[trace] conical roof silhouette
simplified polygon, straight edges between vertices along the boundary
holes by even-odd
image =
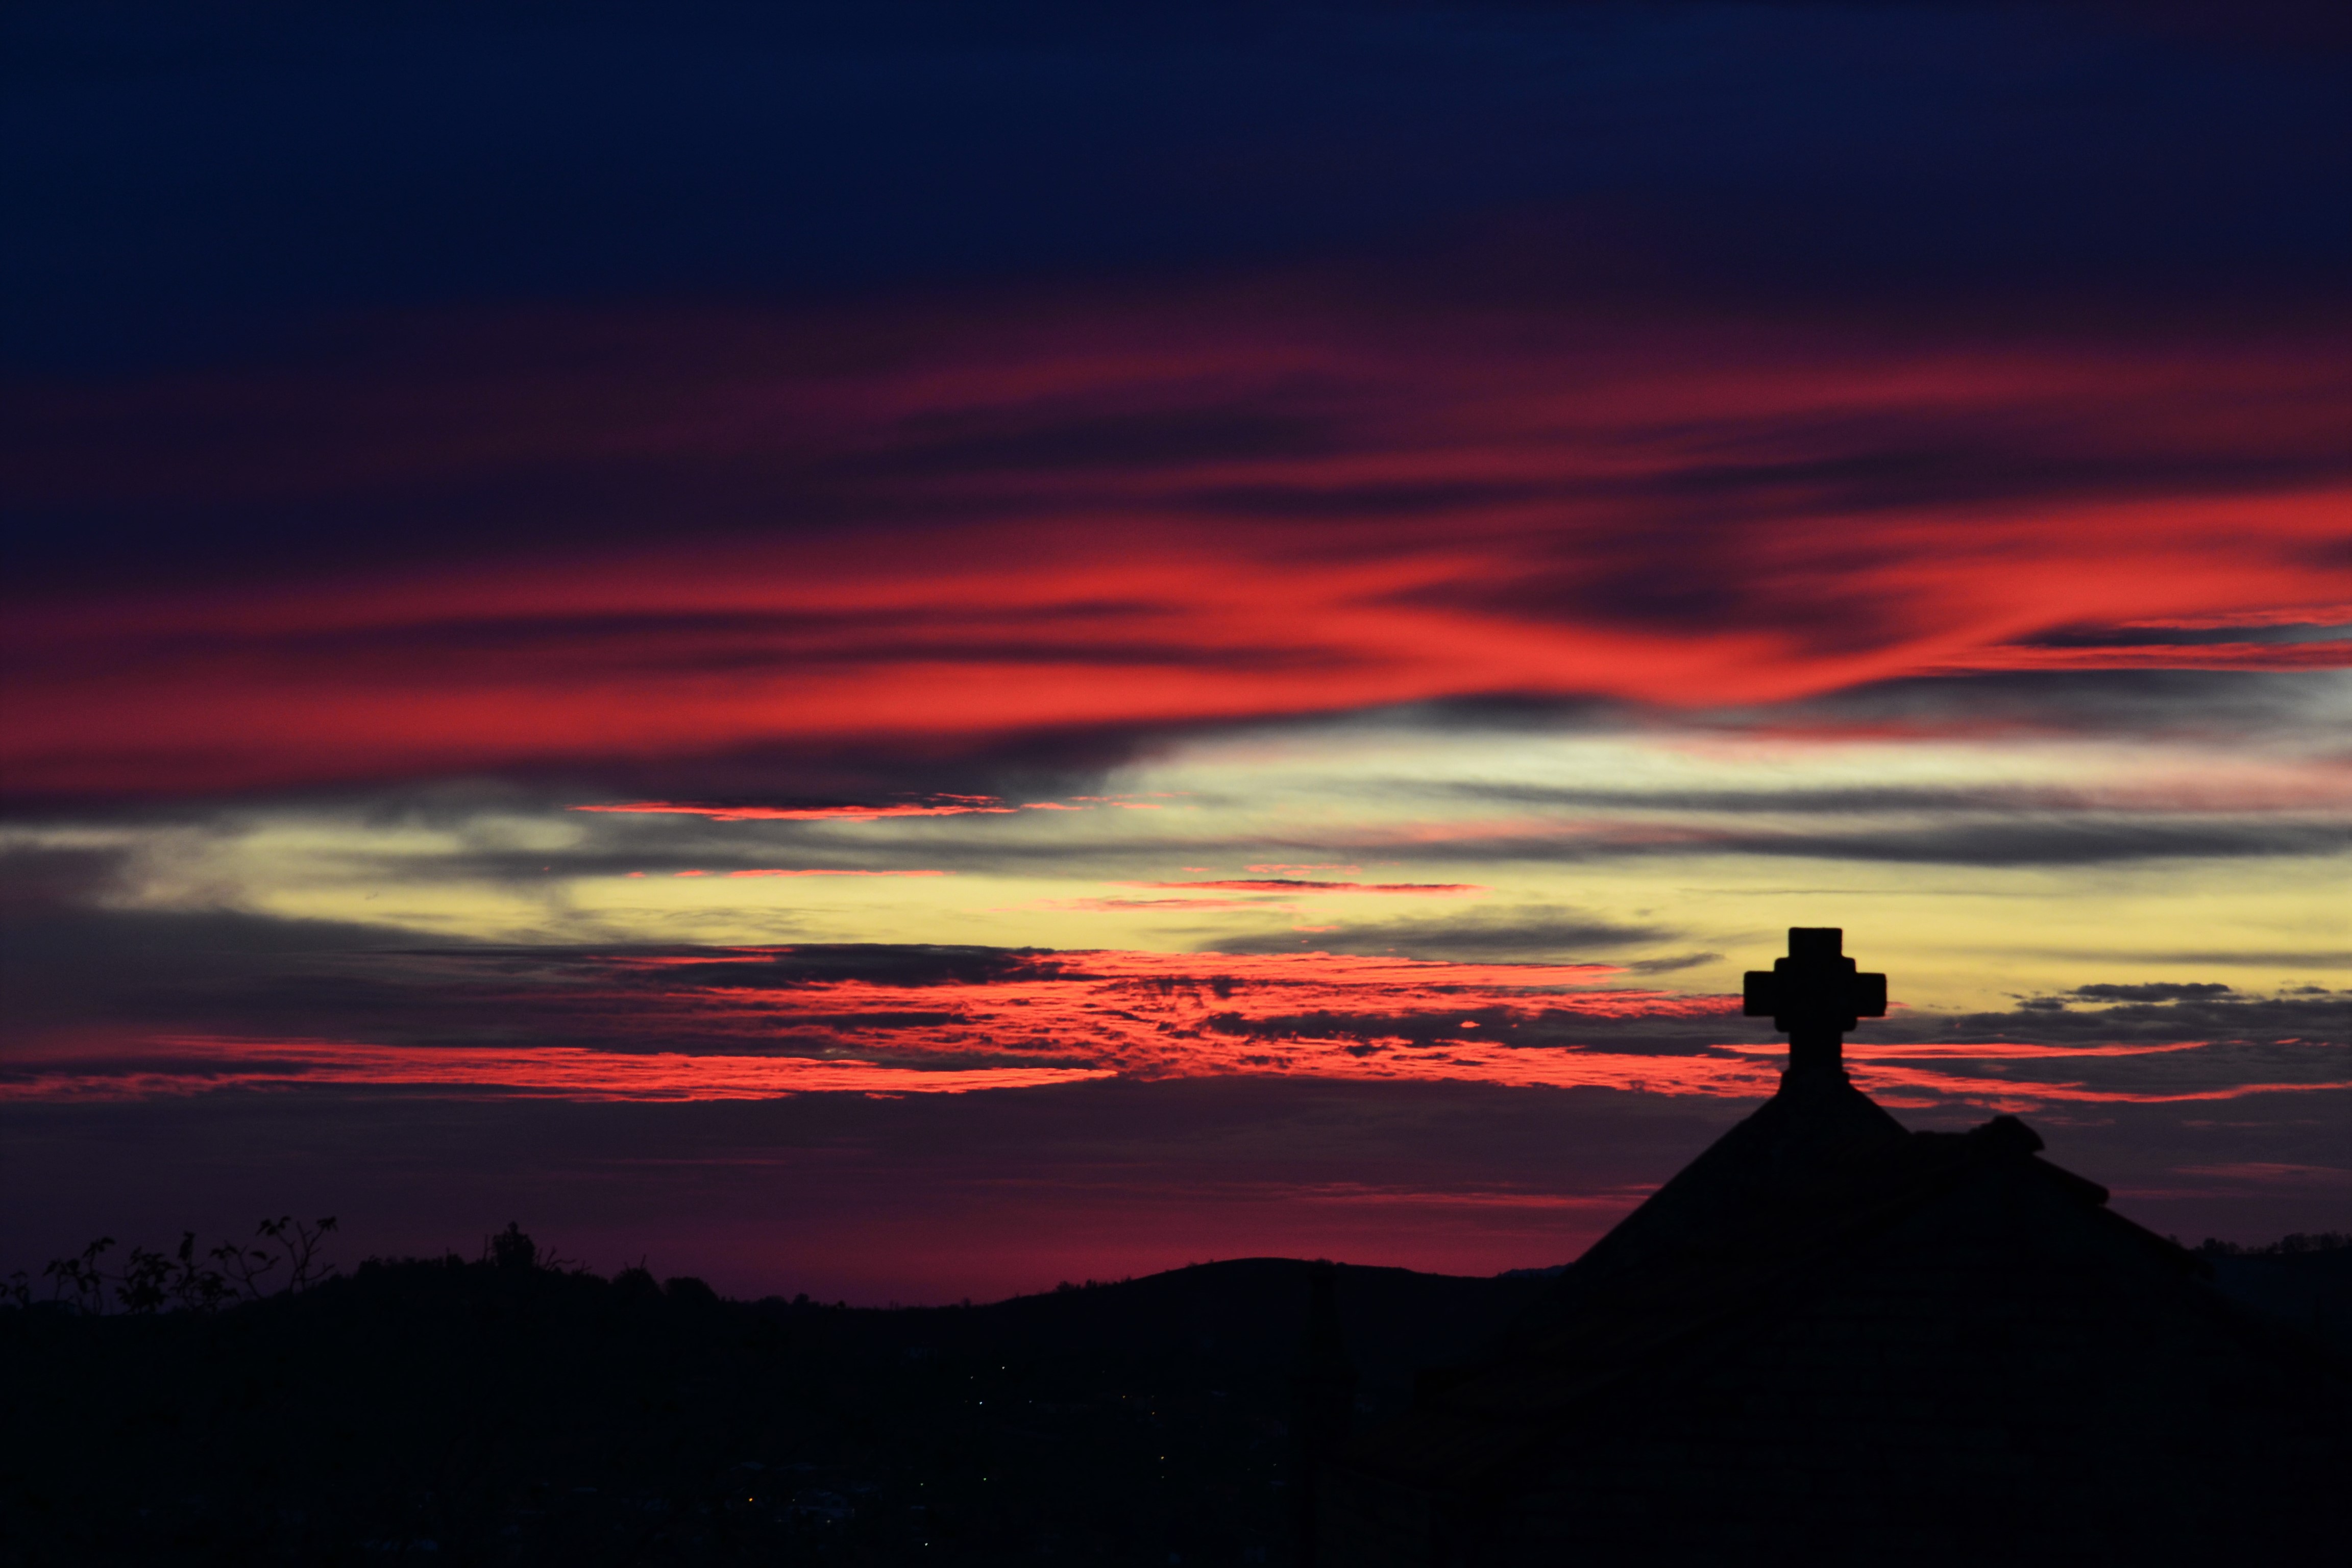
[[[1814,1016],[1776,1096],[1727,1132],[1587,1252],[1483,1358],[1425,1376],[1412,1414],[1360,1434],[1325,1480],[1326,1563],[1515,1563],[2162,1562],[2264,1542],[2299,1551],[2352,1468],[2352,1369],[2319,1344],[2250,1314],[2211,1289],[2202,1260],[2109,1210],[2105,1189],[2041,1159],[2042,1138],[2009,1115],[1960,1133],[1911,1132],[1850,1083]]]

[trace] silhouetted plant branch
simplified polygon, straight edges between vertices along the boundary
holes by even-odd
[[[284,1290],[289,1293],[299,1292],[333,1276],[335,1266],[320,1264],[316,1258],[324,1237],[338,1227],[335,1216],[324,1216],[308,1227],[289,1215],[275,1221],[261,1221],[257,1233],[266,1236],[284,1250],[291,1268]]]
[[[247,1299],[258,1299],[264,1292],[262,1278],[275,1268],[279,1261],[276,1255],[263,1248],[248,1248],[234,1243],[226,1243],[214,1248],[209,1256],[223,1266],[231,1295],[241,1294]]]
[[[180,1310],[212,1311],[234,1298],[234,1292],[226,1278],[217,1270],[204,1267],[194,1258],[195,1234],[185,1231],[175,1254],[176,1268],[166,1283],[166,1291],[173,1307]]]
[[[324,1281],[337,1271],[319,1257],[324,1237],[338,1227],[333,1215],[306,1225],[289,1215],[259,1221],[256,1234],[271,1245],[253,1247],[227,1242],[197,1258],[195,1233],[187,1231],[171,1255],[133,1246],[118,1271],[108,1272],[100,1260],[117,1243],[110,1236],[96,1239],[78,1256],[54,1259],[44,1267],[41,1276],[50,1282],[50,1300],[93,1316],[108,1310],[110,1288],[113,1302],[127,1313],[141,1314],[163,1310],[211,1311],[239,1299],[254,1300],[268,1293],[268,1278],[282,1263],[288,1269],[278,1293],[297,1293]],[[20,1269],[0,1289],[0,1297],[22,1308],[32,1305],[32,1283]]]
[[[114,1238],[105,1236],[90,1243],[79,1257],[52,1259],[42,1271],[52,1281],[51,1301],[68,1301],[83,1311],[103,1312],[106,1278],[99,1265],[100,1256],[115,1245]]]

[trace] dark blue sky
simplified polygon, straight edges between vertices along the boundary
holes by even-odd
[[[1420,259],[1451,289],[1609,278],[1713,292],[1897,296],[1916,308],[2131,297],[2282,305],[2321,287],[2346,250],[2347,125],[2341,37],[2289,8],[1855,5],[1310,5],[1058,6],[131,5],[76,4],[9,8],[0,163],[15,232],[0,274],[0,345],[17,372],[105,373],[149,363],[274,354],[354,311],[556,300],[787,299],[1022,279],[1072,279],[1251,268],[1297,258]]]

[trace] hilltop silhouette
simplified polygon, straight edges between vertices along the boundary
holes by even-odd
[[[1280,1563],[1288,1560],[1291,1373],[1306,1316],[1309,1263],[1283,1259],[1234,1260],[971,1307],[858,1309],[783,1300],[726,1301],[698,1279],[553,1268],[513,1229],[483,1259],[374,1260],[322,1285],[219,1310],[95,1315],[48,1304],[0,1312],[0,1349],[8,1365],[0,1509],[14,1560],[27,1563],[769,1563],[786,1552],[825,1562]],[[1478,1279],[1345,1267],[1336,1291],[1370,1409],[1402,1409],[1415,1367],[1460,1355],[1534,1299],[1542,1277]]]

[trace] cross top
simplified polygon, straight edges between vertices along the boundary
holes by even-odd
[[[1790,928],[1788,956],[1775,960],[1772,971],[1745,973],[1743,1016],[1771,1017],[1776,1029],[1790,1035],[1790,1058],[1785,1082],[1824,1073],[1843,1077],[1842,1035],[1857,1027],[1860,1018],[1884,1016],[1886,1012],[1886,975],[1857,973],[1855,960],[1842,954],[1842,928]]]

